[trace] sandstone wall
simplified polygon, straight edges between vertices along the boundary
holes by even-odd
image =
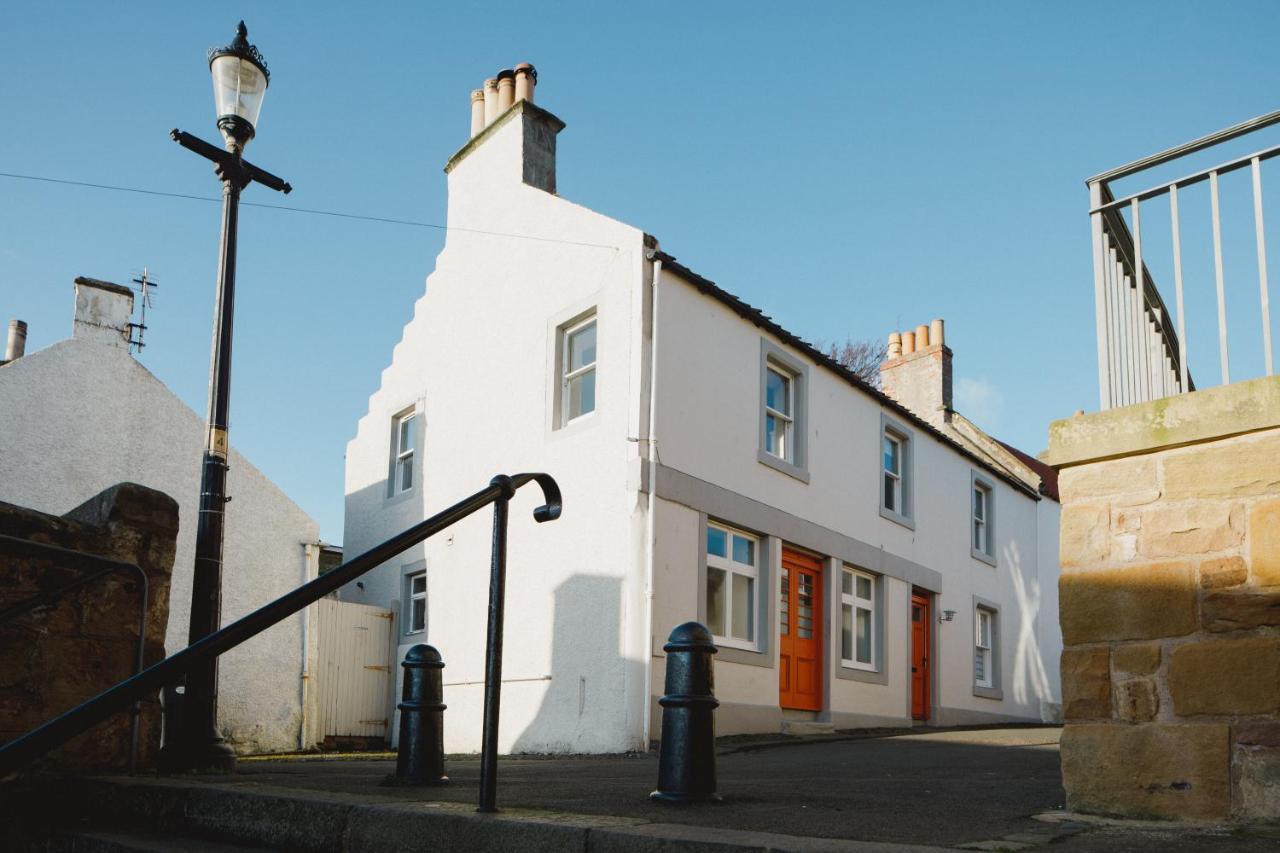
[[[0,742],[7,741],[73,707],[134,673],[139,623],[139,582],[134,575],[112,574],[62,596],[55,604],[32,610],[0,623]],[[0,502],[0,535],[137,564],[148,578],[148,607],[144,657],[148,666],[163,658],[170,583],[178,525],[178,505],[165,494],[128,482],[107,490],[61,518]],[[0,539],[0,611],[43,592],[63,586],[83,574],[85,567],[73,556],[31,556],[21,545]],[[67,768],[124,770],[129,765],[130,715],[122,712],[68,742],[45,758],[43,764]],[[158,696],[143,701],[139,734],[139,767],[153,766],[160,743],[160,717]]]
[[[1148,441],[1134,441],[1124,456],[1098,461],[1086,456],[1089,415],[1057,423],[1049,460],[1061,466],[1060,485],[1062,500],[1060,610],[1065,649],[1061,660],[1065,726],[1061,746],[1068,809],[1128,816],[1201,819],[1273,819],[1280,815],[1280,427],[1178,446],[1177,436],[1153,430]],[[1129,416],[1158,422],[1165,413],[1158,403],[1132,407]],[[1114,424],[1122,409],[1098,415]],[[1220,419],[1221,432],[1229,431],[1231,419]],[[1206,418],[1222,409],[1205,404]],[[1066,428],[1075,433],[1071,441],[1060,440]]]

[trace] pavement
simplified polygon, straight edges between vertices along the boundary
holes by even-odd
[[[867,842],[841,849],[886,849],[899,845],[988,850],[1027,850],[1052,844],[1056,853],[1093,853],[1097,851],[1275,851],[1280,848],[1280,827],[1248,829],[1199,825],[1096,820],[1065,813],[1058,757],[1059,728],[1016,727],[975,730],[940,730],[884,736],[850,733],[812,738],[750,738],[721,740],[716,766],[723,803],[681,807],[652,802],[646,797],[658,778],[656,755],[503,758],[498,764],[498,807],[513,819],[614,820],[629,827],[685,827],[688,837],[672,849],[699,846],[699,838],[755,837],[760,849],[833,849],[825,839]],[[234,775],[181,777],[243,792],[288,791],[377,805],[440,803],[440,808],[461,814],[478,796],[479,762],[471,755],[447,761],[450,786],[427,788],[390,787],[379,784],[395,770],[392,758],[303,756],[242,761]]]

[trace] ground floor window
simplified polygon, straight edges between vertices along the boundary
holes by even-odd
[[[841,602],[842,645],[842,661],[845,666],[868,670],[875,670],[875,652],[876,620],[875,591],[876,577],[867,573],[847,568],[842,571]]]
[[[996,612],[980,606],[976,608],[975,631],[975,683],[978,687],[989,688],[994,687],[993,640],[995,633]]]
[[[756,610],[760,552],[759,540],[753,536],[710,521],[707,526],[706,547],[706,624],[718,642],[754,649],[757,644]]]
[[[406,585],[404,625],[406,634],[424,632],[426,625],[426,573],[424,571],[404,576]]]

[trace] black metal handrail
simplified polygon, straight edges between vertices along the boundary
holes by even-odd
[[[149,693],[171,684],[198,662],[228,651],[420,542],[491,504],[495,504],[488,634],[480,811],[494,811],[496,768],[497,725],[501,671],[503,585],[505,576],[507,507],[517,490],[532,481],[540,485],[545,503],[534,510],[533,517],[539,523],[558,519],[562,510],[561,494],[554,478],[542,472],[495,476],[487,487],[221,629],[22,736],[0,747],[0,775],[15,770]]]
[[[149,595],[149,582],[145,572],[139,565],[31,540],[0,534],[0,545],[6,553],[24,553],[38,559],[57,559],[61,564],[86,569],[83,574],[58,588],[45,590],[0,611],[0,623],[6,622],[36,608],[54,604],[67,594],[107,576],[118,574],[136,574],[140,584],[139,597],[138,635],[135,654],[134,675],[141,673],[145,662],[145,648]],[[132,776],[136,770],[139,720],[141,705],[138,698],[131,709],[129,771]]]

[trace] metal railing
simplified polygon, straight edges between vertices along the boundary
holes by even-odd
[[[1219,192],[1219,176],[1246,168],[1251,170],[1264,363],[1267,376],[1273,373],[1261,175],[1261,163],[1280,154],[1280,146],[1271,147],[1117,198],[1112,194],[1111,183],[1280,122],[1279,110],[1089,178],[1090,212],[1093,248],[1095,309],[1101,409],[1151,401],[1196,389],[1188,364],[1187,318],[1185,308],[1179,191],[1207,180],[1209,187],[1217,307],[1218,351],[1222,384],[1230,384],[1226,299]],[[1142,202],[1168,196],[1176,315],[1171,316],[1143,258]]]
[[[7,535],[0,535],[0,549],[9,554],[23,554],[36,559],[57,559],[60,564],[84,570],[80,576],[57,588],[42,591],[0,611],[0,625],[39,607],[54,605],[65,595],[107,576],[118,574],[136,575],[139,582],[138,633],[135,651],[134,675],[142,672],[145,661],[145,649],[149,594],[149,582],[145,572],[139,565]],[[136,772],[139,724],[141,698],[135,700],[131,708],[129,766],[130,776]]]
[[[0,776],[20,767],[136,701],[172,683],[198,663],[219,656],[426,539],[487,506],[494,504],[479,807],[479,811],[495,811],[496,777],[508,515],[508,503],[518,489],[533,481],[540,485],[545,502],[532,512],[537,523],[558,519],[562,510],[561,493],[553,477],[540,473],[495,476],[485,488],[219,630],[28,733],[0,746]]]

